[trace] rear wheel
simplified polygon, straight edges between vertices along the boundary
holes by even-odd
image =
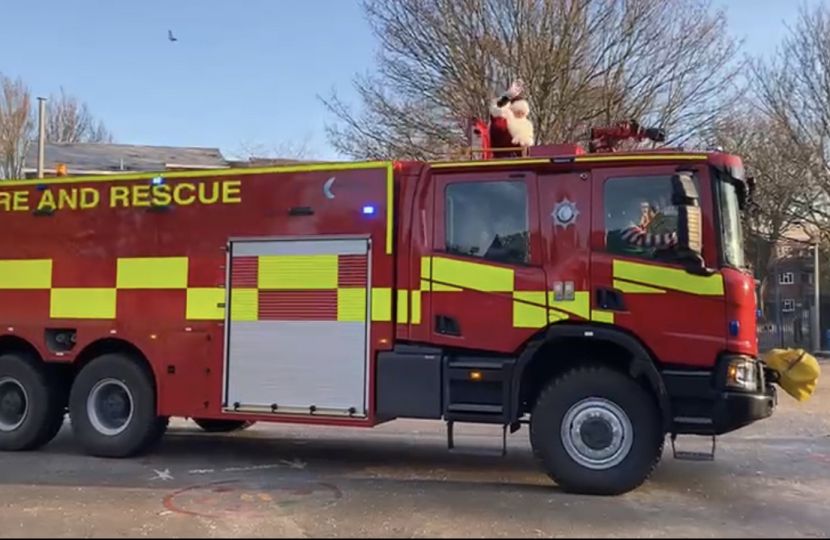
[[[156,415],[156,392],[154,382],[148,370],[128,356],[120,354],[106,354],[95,359],[81,369],[76,377],[70,393],[69,404],[71,422],[74,435],[89,454],[102,457],[127,457],[145,452],[160,439],[167,427],[168,419]]]
[[[253,421],[227,420],[211,419],[193,418],[193,420],[203,431],[210,433],[226,433],[244,430],[255,424]]]
[[[661,457],[664,438],[657,405],[648,392],[630,377],[608,367],[593,366],[574,369],[564,374],[549,383],[539,396],[531,417],[531,443],[535,453],[541,460],[550,477],[566,492],[601,495],[617,495],[636,489],[649,477]]]
[[[64,407],[58,385],[49,377],[44,366],[35,360],[20,354],[7,354],[0,356],[0,450],[9,451],[20,451],[37,449],[48,443],[56,436],[62,425],[64,416]]]

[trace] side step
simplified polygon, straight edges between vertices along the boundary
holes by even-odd
[[[711,437],[711,448],[710,452],[688,451],[679,451],[676,447],[676,442],[677,434],[672,432],[671,437],[671,442],[673,455],[674,459],[690,461],[714,461],[714,458],[716,450],[716,438],[713,434]]]
[[[454,438],[454,426],[455,422],[452,420],[446,420],[447,432],[447,447],[450,452],[456,451],[460,453],[468,454],[506,457],[507,453],[507,434],[509,428],[511,434],[519,429],[519,423],[512,425],[502,425],[501,451],[496,453],[485,450],[478,450],[472,451],[468,450],[462,451],[456,450]]]

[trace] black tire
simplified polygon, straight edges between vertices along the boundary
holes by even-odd
[[[646,481],[660,461],[665,438],[660,421],[660,413],[656,402],[642,386],[625,374],[606,366],[585,366],[565,373],[552,381],[542,390],[532,411],[530,437],[534,453],[541,460],[548,475],[566,492],[596,495],[618,495],[634,490]],[[561,429],[570,409],[587,398],[594,398],[593,404],[608,418],[627,418],[631,433],[621,441],[630,440],[630,451],[615,463],[611,456],[607,464],[590,467],[571,456],[580,454],[573,444],[570,454],[565,441],[575,439],[585,444],[585,432],[580,432],[578,436],[563,435]],[[602,440],[595,440],[596,447],[608,442],[609,432],[600,433],[595,431]],[[617,424],[627,431],[625,422],[621,421]],[[599,421],[610,427],[610,421]],[[615,406],[619,411],[613,412]]]
[[[247,429],[256,423],[253,421],[227,420],[215,419],[192,418],[192,419],[203,431],[210,433],[227,433],[239,431]]]
[[[57,436],[64,424],[66,415],[65,410],[65,406],[61,406],[59,410],[55,410],[51,418],[51,422],[45,426],[43,434],[43,440],[41,444],[42,445],[48,444],[50,442]]]
[[[156,391],[152,376],[144,366],[126,354],[104,354],[83,367],[76,377],[71,389],[69,400],[70,421],[74,435],[88,454],[100,457],[124,458],[144,453],[159,441],[166,430],[168,418],[158,416],[156,410]],[[127,418],[112,419],[112,413],[108,417],[103,411],[95,412],[88,410],[88,400],[99,403],[96,387],[100,382],[105,389],[120,395],[112,401],[119,405],[121,415],[127,414]],[[123,406],[124,402],[130,404],[131,416]],[[121,430],[107,432],[106,428]],[[104,418],[106,422],[96,421]]]
[[[3,410],[4,403],[0,403],[0,424],[8,424],[7,429],[0,428],[0,451],[25,451],[36,450],[49,443],[57,434],[62,426],[64,415],[64,405],[58,383],[48,376],[45,366],[26,355],[14,353],[0,356],[0,401],[6,399],[5,406],[9,409]],[[13,428],[12,419],[5,416],[12,414],[10,407],[24,405],[22,421]]]
[[[141,451],[145,453],[151,451],[156,448],[161,441],[169,426],[169,417],[158,417],[153,426],[153,431],[150,435]]]

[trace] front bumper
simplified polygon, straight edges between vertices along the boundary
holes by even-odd
[[[723,392],[716,402],[713,417],[714,434],[722,434],[737,430],[755,422],[769,417],[772,415],[777,404],[777,390],[772,384],[767,384],[764,392],[753,393],[732,391]]]
[[[720,435],[740,429],[748,425],[771,416],[777,405],[777,390],[772,381],[766,377],[762,365],[758,364],[757,385],[754,390],[734,389],[725,384],[726,372],[731,356],[724,356],[718,361],[713,371],[667,369],[662,374],[671,405],[671,431],[677,434]]]

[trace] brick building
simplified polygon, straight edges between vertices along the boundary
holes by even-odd
[[[762,285],[759,296],[762,314],[759,322],[759,346],[766,349],[770,346],[809,346],[811,330],[811,313],[814,306],[814,255],[810,232],[799,226],[794,226],[784,232],[774,249],[772,262],[767,267],[767,278]],[[822,294],[821,303],[822,323],[829,320],[826,317],[830,314],[830,298]]]

